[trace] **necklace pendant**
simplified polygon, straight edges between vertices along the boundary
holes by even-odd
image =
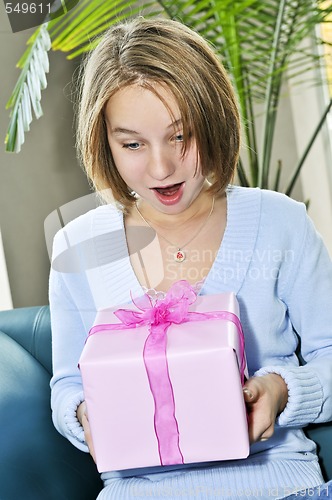
[[[186,257],[185,253],[180,249],[178,249],[174,256],[176,262],[180,263],[184,261]]]

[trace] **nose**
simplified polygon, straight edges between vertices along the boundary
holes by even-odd
[[[168,178],[174,173],[176,169],[176,165],[173,156],[168,149],[159,146],[152,149],[151,152],[148,169],[149,169],[149,174],[152,178],[156,180],[161,181]]]

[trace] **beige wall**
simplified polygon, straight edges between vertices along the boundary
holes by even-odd
[[[332,159],[331,136],[331,111],[314,143],[301,172],[301,182],[304,199],[309,201],[309,207],[308,212],[325,243],[332,258]],[[307,86],[300,91],[295,88],[291,94],[290,105],[292,112],[295,136],[294,145],[300,157],[303,153],[329,101],[329,97],[324,95],[324,87],[318,86]]]
[[[20,154],[5,153],[4,140],[8,123],[9,112],[4,109],[20,71],[14,67],[23,52],[29,35],[28,31],[12,34],[4,11],[3,2],[0,7],[0,59],[1,63],[0,122],[0,225],[14,308],[47,303],[49,263],[44,234],[44,221],[51,212],[64,204],[89,192],[89,188],[85,177],[77,163],[74,151],[72,105],[68,97],[69,91],[67,87],[74,68],[73,63],[66,61],[62,53],[50,53],[50,65],[52,69],[52,76],[47,89],[43,91],[42,102],[44,116],[38,120],[34,120]]]
[[[70,91],[68,87],[75,65],[65,60],[65,56],[60,53],[50,53],[51,76],[48,88],[43,92],[42,101],[45,116],[32,123],[31,131],[26,135],[26,141],[20,154],[9,154],[4,152],[3,141],[8,123],[9,112],[4,108],[20,72],[14,66],[23,52],[29,35],[27,31],[12,35],[4,10],[3,2],[0,6],[0,58],[1,64],[0,117],[0,205],[0,225],[14,307],[43,304],[47,303],[47,294],[49,267],[49,262],[44,233],[44,221],[52,212],[63,205],[79,198],[90,192],[86,179],[75,158],[72,107],[69,97]],[[282,159],[285,171],[296,163],[296,158],[302,153],[304,144],[298,144],[303,134],[303,124],[312,122],[312,112],[307,105],[311,99],[300,97],[300,106],[306,114],[306,119],[302,116],[299,124],[297,107],[286,98],[283,102],[283,109],[279,116],[277,136],[280,149],[273,152],[274,160]],[[311,202],[310,213],[332,252],[331,215],[331,197],[329,192],[324,203],[320,194],[331,189],[331,182],[317,174],[317,163],[310,158],[306,167],[302,181],[298,182],[292,197],[297,199],[310,198]],[[284,171],[282,186],[289,177]],[[298,128],[298,134],[294,129],[294,120]]]

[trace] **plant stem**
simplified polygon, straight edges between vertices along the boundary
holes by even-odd
[[[275,27],[273,43],[271,52],[270,67],[268,72],[269,76],[267,84],[265,103],[265,117],[263,129],[263,156],[262,167],[260,171],[259,186],[263,188],[268,188],[268,178],[273,139],[276,117],[276,111],[273,100],[273,95],[276,78],[275,74],[278,50],[279,47],[286,0],[281,0]],[[278,81],[280,81],[280,77],[277,75]]]

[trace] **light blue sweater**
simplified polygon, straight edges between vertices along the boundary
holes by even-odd
[[[249,458],[244,461],[204,464],[203,468],[182,466],[146,470],[105,473],[103,479],[136,475],[142,475],[155,481],[168,477],[170,481],[195,481],[202,470],[226,490],[234,491],[234,483],[239,488],[265,488],[265,498],[276,498],[289,494],[291,489],[323,483],[317,462],[314,444],[304,436],[301,428],[312,422],[324,422],[332,419],[332,264],[329,255],[306,213],[305,206],[275,192],[230,186],[227,191],[227,226],[218,254],[201,290],[200,294],[214,294],[226,291],[234,291],[238,298],[245,337],[249,375],[260,375],[271,372],[280,374],[288,384],[289,399],[286,407],[278,419],[274,435],[270,440],[253,444]],[[87,451],[83,431],[76,418],[76,407],[84,399],[79,371],[77,365],[87,334],[93,323],[97,309],[130,303],[130,290],[135,295],[143,292],[130,264],[124,231],[123,215],[112,206],[104,205],[81,216],[57,233],[54,242],[52,271],[50,277],[50,299],[53,341],[53,358],[54,374],[51,381],[53,418],[56,428],[81,450]],[[306,364],[300,367],[295,351],[298,343],[295,330],[301,339],[301,352]]]

